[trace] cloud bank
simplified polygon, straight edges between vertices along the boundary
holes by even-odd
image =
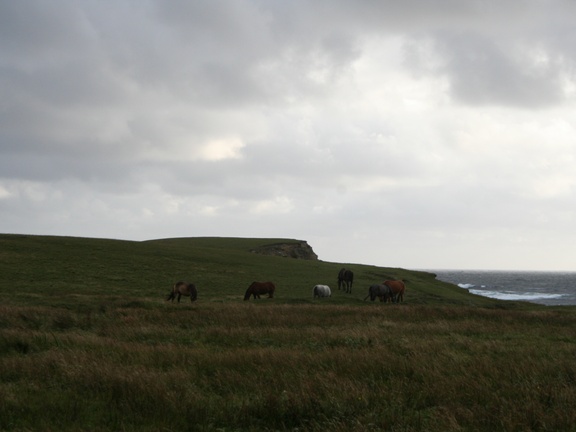
[[[571,259],[575,194],[576,121],[574,115],[576,88],[576,31],[572,22],[576,7],[572,1],[527,1],[519,5],[488,1],[363,1],[271,2],[254,0],[210,1],[53,1],[33,1],[0,3],[0,232],[106,237],[140,240],[163,237],[206,236],[289,237],[308,240],[322,260],[417,268],[555,269],[576,270]]]

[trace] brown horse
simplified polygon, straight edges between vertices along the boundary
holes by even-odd
[[[398,302],[403,301],[404,297],[405,289],[405,283],[401,280],[387,280],[382,283],[391,289],[392,294],[391,298],[392,302]]]
[[[166,300],[170,300],[173,302],[176,297],[179,304],[182,295],[189,296],[192,302],[196,301],[198,295],[196,287],[193,283],[189,283],[184,281],[179,281],[174,285],[172,290],[167,297]]]
[[[258,298],[259,300],[260,295],[267,294],[269,298],[273,298],[275,287],[274,283],[270,282],[253,282],[248,288],[245,293],[244,300],[249,300],[250,296],[254,296],[254,299]]]

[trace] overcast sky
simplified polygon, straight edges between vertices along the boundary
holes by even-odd
[[[572,0],[526,0],[521,2],[480,0],[288,0],[113,0],[0,0],[0,233],[63,235],[141,240],[172,237],[219,236],[291,238],[307,240],[322,260],[419,269],[576,270],[576,2]]]

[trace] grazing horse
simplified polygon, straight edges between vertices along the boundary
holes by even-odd
[[[316,298],[330,297],[331,295],[331,290],[329,286],[325,285],[315,285],[313,289],[313,297]]]
[[[374,284],[369,287],[369,291],[368,295],[364,298],[364,302],[369,296],[371,301],[374,301],[377,296],[381,302],[388,302],[388,300],[392,298],[393,295],[390,287],[384,284]]]
[[[342,289],[347,293],[351,293],[352,289],[353,280],[354,276],[352,271],[344,268],[343,268],[339,271],[338,276],[338,290]]]
[[[275,287],[274,283],[270,282],[253,282],[248,288],[245,293],[244,300],[249,300],[251,294],[254,298],[254,299],[258,298],[259,300],[260,295],[267,294],[269,298],[273,298]]]
[[[397,302],[403,301],[404,297],[405,289],[405,283],[401,280],[387,280],[382,283],[391,289],[392,294],[391,298],[392,302]]]
[[[174,285],[172,290],[167,297],[166,301],[170,300],[173,302],[176,297],[179,304],[182,295],[189,296],[192,302],[196,301],[198,295],[196,287],[193,283],[189,283],[184,281],[179,281]]]

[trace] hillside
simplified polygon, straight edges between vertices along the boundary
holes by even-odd
[[[509,430],[572,430],[576,420],[576,367],[574,363],[576,318],[572,308],[552,308],[524,303],[502,302],[469,294],[466,290],[436,280],[433,274],[394,268],[324,262],[317,259],[299,259],[291,250],[309,251],[302,241],[285,239],[186,238],[138,242],[64,237],[0,235],[0,430],[117,431],[199,430],[206,431],[359,431],[373,430],[449,432]],[[405,302],[400,305],[363,302],[369,284],[393,277],[408,280]],[[198,302],[168,303],[164,299],[174,281],[185,278],[195,281],[199,291]],[[273,280],[278,288],[273,300],[242,301],[244,291],[252,280]],[[357,275],[352,295],[335,288],[337,272],[345,265]],[[325,282],[333,286],[333,297],[313,300],[312,285]]]
[[[344,304],[361,302],[366,295],[368,285],[390,278],[407,280],[406,304],[460,304],[470,306],[517,308],[517,303],[504,302],[473,295],[453,285],[436,280],[432,273],[364,265],[326,262],[316,259],[293,259],[273,253],[269,255],[253,252],[279,249],[277,245],[295,245],[297,249],[306,243],[299,240],[283,239],[216,238],[212,237],[160,239],[141,242],[87,238],[17,235],[0,235],[0,294],[7,303],[29,303],[31,298],[40,304],[77,302],[80,296],[96,296],[156,303],[161,301],[175,281],[183,279],[193,281],[199,289],[199,301],[240,301],[248,284],[255,280],[271,280],[277,285],[276,302],[312,302],[311,288],[316,284],[329,284],[333,289],[333,295],[327,302]],[[339,292],[336,285],[337,272],[344,266],[353,270],[355,277],[352,295]]]

